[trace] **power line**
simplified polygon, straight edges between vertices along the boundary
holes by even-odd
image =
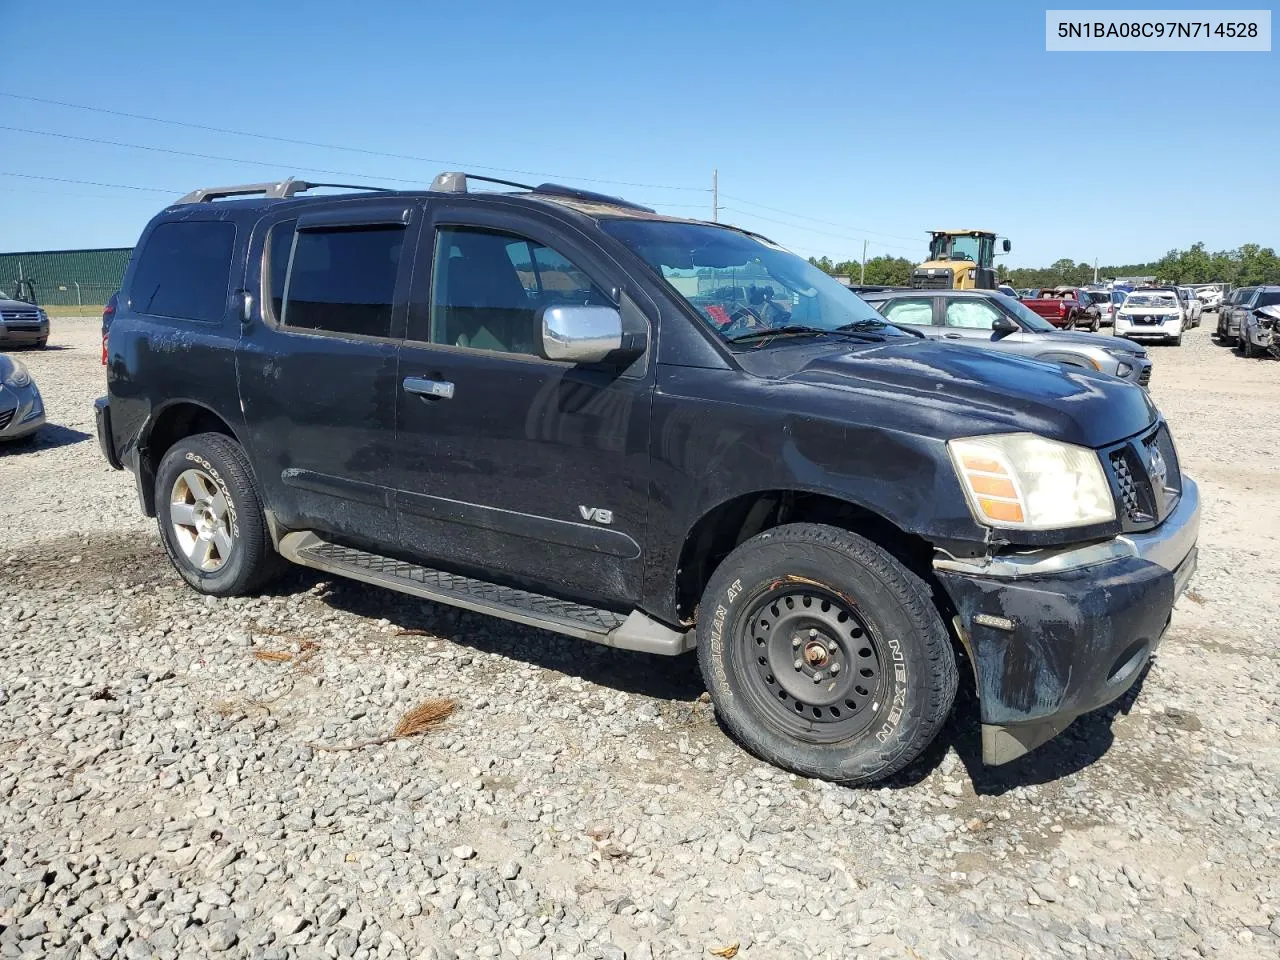
[[[141,191],[165,193],[181,193],[181,190],[165,188],[109,183],[79,179],[55,177],[28,174],[6,171],[0,171],[0,176],[4,176],[25,179],[64,183]]]
[[[462,161],[423,157],[338,144],[283,137],[204,124],[104,108],[54,99],[37,97],[0,91],[0,96],[18,100],[60,106],[114,116],[281,143],[325,149],[339,150],[369,156],[481,170],[555,179],[570,179],[582,182],[650,189],[660,189],[709,193],[709,188],[633,182],[545,173],[521,169],[467,163]],[[322,168],[305,168],[320,171]]]
[[[849,229],[854,229],[866,234],[918,242],[919,238],[861,229],[844,223],[829,221],[754,202],[741,197],[733,196],[721,193],[721,196],[741,203],[793,217],[827,225]]]
[[[866,237],[843,234],[819,229],[764,216],[753,212],[731,207],[721,207],[722,211],[738,213],[748,217],[752,217],[806,232],[824,235],[857,242],[861,242],[867,239]],[[897,244],[891,244],[877,239],[872,241],[880,246],[890,248],[902,250],[914,250],[918,248]]]

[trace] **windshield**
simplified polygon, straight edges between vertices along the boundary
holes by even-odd
[[[1177,305],[1176,298],[1171,294],[1148,294],[1130,293],[1123,303],[1125,307],[1172,307]]]
[[[1029,329],[1042,332],[1054,331],[1055,327],[1023,304],[1021,301],[996,292],[993,297],[998,300],[1002,308],[1007,312],[1015,316],[1022,325]]]
[[[943,236],[935,237],[931,246],[931,259],[938,260],[969,261],[975,262],[979,259],[980,251],[979,238],[971,236]]]
[[[778,247],[729,228],[694,223],[633,219],[602,220],[602,228],[629,248],[661,275],[672,289],[695,309],[706,325],[727,341],[742,340],[786,328],[778,336],[825,332],[869,335],[878,338],[912,336],[888,323],[857,295],[805,260]]]

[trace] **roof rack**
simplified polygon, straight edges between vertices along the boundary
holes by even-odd
[[[544,183],[536,186],[512,181],[460,172],[445,172],[438,175],[433,181],[429,189],[434,192],[455,193],[468,193],[467,180],[474,180],[514,187],[543,195],[562,197],[594,202],[652,213],[656,212],[652,208],[628,201],[619,197],[551,183]]]
[[[202,188],[192,191],[178,200],[176,204],[200,203],[230,197],[262,195],[265,199],[286,199],[303,192],[322,187],[334,187],[365,191],[374,191],[385,192],[387,188],[371,186],[339,183],[320,183],[291,178],[282,181],[235,185],[231,186]]]

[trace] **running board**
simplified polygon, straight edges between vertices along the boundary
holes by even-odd
[[[678,655],[694,648],[694,632],[676,632],[635,609],[627,616],[618,613],[429,568],[325,541],[310,530],[286,534],[279,542],[279,552],[289,561],[418,597],[621,649],[664,655]]]

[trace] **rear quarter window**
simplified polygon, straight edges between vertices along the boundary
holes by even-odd
[[[147,315],[208,322],[220,321],[226,311],[231,263],[236,236],[235,224],[224,221],[164,222],[152,230],[139,255],[128,296],[131,310]]]

